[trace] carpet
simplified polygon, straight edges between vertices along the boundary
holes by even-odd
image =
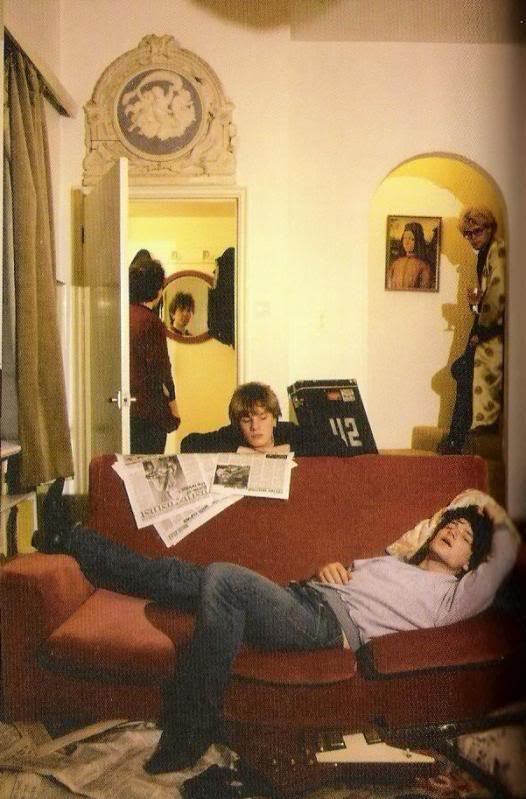
[[[274,793],[251,772],[246,772],[234,753],[225,747],[212,746],[193,770],[150,777],[141,767],[158,741],[159,731],[153,724],[126,724],[46,755],[45,746],[24,748],[9,759],[0,755],[0,796],[21,799],[65,799],[76,796],[87,796],[91,799],[211,799],[269,799],[279,799],[279,794]],[[299,799],[491,799],[495,797],[526,798],[526,726],[509,726],[460,737],[451,751],[455,756],[437,754],[438,772],[431,776],[410,778],[407,784],[367,784],[345,783],[336,778],[334,783],[286,795]],[[0,741],[4,750],[9,752],[9,744],[20,736],[20,728],[0,723]],[[455,762],[457,754],[468,758],[478,775],[469,774],[464,766]]]

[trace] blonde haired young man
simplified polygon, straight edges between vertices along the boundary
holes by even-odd
[[[230,401],[228,410],[230,425],[208,433],[191,433],[181,441],[181,452],[234,452],[241,448],[247,448],[260,452],[277,452],[292,451],[299,456],[328,454],[335,455],[346,455],[346,448],[341,440],[329,432],[308,430],[290,422],[279,421],[281,410],[277,396],[269,385],[259,382],[248,382],[237,387]]]

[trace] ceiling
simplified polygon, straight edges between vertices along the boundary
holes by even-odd
[[[290,27],[290,37],[296,41],[387,41],[485,43],[524,42],[526,35],[526,0],[191,0],[194,4],[205,8],[215,15],[244,27],[267,28]]]
[[[476,43],[521,42],[526,38],[526,0],[291,0],[291,35],[294,40],[374,41]]]

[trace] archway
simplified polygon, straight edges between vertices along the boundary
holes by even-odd
[[[458,231],[458,219],[463,207],[470,205],[485,205],[492,209],[498,223],[497,237],[507,241],[506,211],[502,195],[494,180],[480,167],[455,154],[429,154],[418,156],[399,165],[386,176],[373,196],[370,219],[368,351],[370,405],[373,417],[379,420],[382,428],[374,431],[387,448],[411,448],[433,452],[444,431],[449,427],[456,389],[450,370],[451,364],[464,350],[473,318],[467,302],[467,288],[476,283],[476,254]],[[390,291],[386,289],[386,268],[388,260],[387,218],[394,215],[403,218],[438,217],[440,221],[440,241],[435,291],[408,290]],[[502,498],[504,494],[503,437],[502,430],[489,440],[484,436],[471,441],[470,448],[488,459],[494,491]]]

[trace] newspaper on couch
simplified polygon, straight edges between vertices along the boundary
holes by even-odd
[[[172,514],[197,503],[209,494],[209,478],[205,470],[208,462],[191,455],[143,456],[117,454],[117,462],[112,466],[124,482],[136,524],[139,529],[155,523]]]
[[[154,526],[159,535],[167,547],[173,546],[193,531],[234,503],[243,499],[242,495],[224,496],[209,494],[203,501],[189,506],[157,521]]]
[[[124,483],[138,529],[153,525],[167,547],[172,546],[205,522],[245,496],[269,497],[287,499],[289,495],[291,469],[295,465],[292,453],[284,454],[243,453],[159,455],[118,455],[113,467]]]
[[[293,453],[239,453],[224,453],[217,456],[215,467],[212,478],[211,491],[218,494],[241,494],[246,496],[285,499],[289,498],[291,470],[295,464],[293,460]]]

